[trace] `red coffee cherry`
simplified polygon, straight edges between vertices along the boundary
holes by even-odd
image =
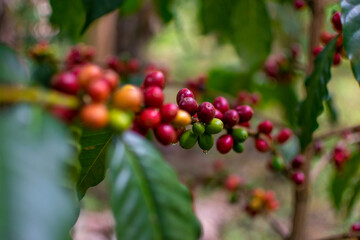
[[[317,46],[313,48],[312,51],[313,56],[317,57],[324,48],[321,46]]]
[[[226,180],[225,183],[225,188],[229,191],[235,191],[239,188],[243,181],[238,175],[229,175]]]
[[[186,97],[182,99],[179,104],[179,108],[186,111],[192,116],[197,112],[198,107],[197,103],[195,99],[191,97]]]
[[[161,116],[159,111],[155,109],[149,108],[144,110],[143,110],[140,115],[140,118],[138,124],[143,127],[148,129],[153,128],[160,124],[161,120]]]
[[[216,97],[213,102],[214,107],[222,113],[225,113],[228,109],[229,111],[229,105],[227,100],[223,97],[219,96],[220,97]]]
[[[155,71],[148,73],[146,77],[145,78],[144,83],[144,87],[146,88],[152,86],[156,86],[161,88],[162,89],[164,88],[165,84],[165,78],[164,74],[160,71]]]
[[[116,72],[111,69],[107,69],[104,71],[103,78],[108,84],[111,90],[114,90],[118,85],[120,81],[120,77],[119,76]]]
[[[270,148],[267,142],[264,140],[260,138],[257,138],[255,141],[255,147],[258,151],[263,153],[269,151]]]
[[[209,123],[214,118],[215,114],[215,109],[213,105],[209,102],[204,102],[200,104],[197,111],[197,115],[199,120],[204,123]]]
[[[292,175],[292,179],[293,181],[296,185],[300,185],[304,183],[305,181],[305,176],[303,172],[299,171],[296,172],[295,171]]]
[[[275,78],[278,76],[280,70],[278,65],[277,62],[272,59],[268,59],[265,63],[264,68],[264,70],[267,75],[267,76]]]
[[[278,143],[282,144],[283,143],[284,143],[291,137],[292,133],[290,129],[286,128],[282,130],[278,133],[276,138]]]
[[[295,0],[293,3],[294,8],[298,10],[299,10],[303,9],[306,5],[306,2],[303,0]]]
[[[186,97],[189,97],[194,98],[194,94],[188,89],[186,88],[184,88],[180,90],[179,91],[177,94],[177,99],[176,97],[177,103],[178,105],[181,101],[182,100]]]
[[[223,160],[215,160],[212,165],[213,165],[213,168],[216,172],[221,171],[225,168],[225,164]]]
[[[161,117],[163,122],[166,123],[168,123],[172,121],[176,116],[179,109],[178,108],[175,104],[171,103],[169,103],[164,105],[163,105],[160,110]]]
[[[68,123],[72,122],[77,115],[77,110],[69,109],[65,107],[59,106],[55,106],[51,108],[50,111],[53,115],[66,123]]]
[[[55,75],[52,81],[52,84],[53,88],[61,92],[73,95],[75,95],[77,94],[79,90],[79,86],[78,81],[76,75],[70,72],[64,72],[66,73],[62,73]]]
[[[217,142],[216,146],[218,151],[223,154],[225,154],[229,152],[232,148],[234,143],[232,136],[229,134],[228,134],[221,136],[217,141]]]
[[[223,115],[219,110],[215,109],[215,118],[217,118],[221,120],[222,120],[223,116]]]
[[[333,59],[333,65],[336,66],[340,64],[341,62],[341,55],[339,53],[335,53]]]
[[[87,92],[91,98],[94,102],[104,102],[109,98],[111,90],[108,84],[105,80],[101,79],[98,80],[94,81],[93,81],[89,83],[86,89]]]
[[[262,133],[267,134],[267,135],[271,133],[273,129],[273,125],[271,121],[266,120],[266,121],[261,122],[258,126],[258,132]]]
[[[130,73],[134,73],[138,72],[140,67],[140,63],[138,59],[132,58],[134,59],[131,59],[127,62],[126,67],[128,72]]]
[[[223,115],[223,116],[222,120],[225,126],[226,127],[230,128],[234,126],[238,123],[239,119],[239,114],[234,110],[227,110]]]
[[[327,45],[335,36],[329,32],[325,32],[327,31],[323,32],[322,32],[320,36],[320,41],[325,45]]]
[[[360,230],[360,222],[355,222],[357,223],[354,223],[351,227],[350,231],[355,232],[359,232]]]
[[[109,115],[107,107],[105,105],[98,103],[93,103],[91,104],[86,105],[81,109],[80,114],[80,118],[83,124],[88,127],[91,128],[96,129],[100,129],[104,127],[108,124],[109,119]]]
[[[164,99],[164,94],[161,88],[156,86],[152,86],[147,88],[144,90],[144,101],[146,106],[148,107],[155,108],[159,108],[162,106]]]
[[[156,139],[162,144],[164,145],[168,145],[177,141],[177,134],[174,128],[169,124],[160,124],[160,125],[156,127],[154,131]]]
[[[238,112],[239,116],[239,123],[243,123],[247,122],[252,118],[253,114],[254,113],[252,108],[250,106],[246,105],[242,105],[238,106],[234,109]]]
[[[304,156],[302,155],[297,155],[297,157],[296,155],[292,161],[291,160],[291,165],[293,169],[297,169],[301,167],[303,165],[304,161]]]
[[[339,32],[342,32],[342,26],[341,17],[341,13],[339,12],[335,12],[333,16],[332,17],[331,21],[334,29],[335,30]]]

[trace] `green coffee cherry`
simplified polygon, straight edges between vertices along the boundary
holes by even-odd
[[[131,114],[127,112],[120,110],[116,109],[112,109],[109,114],[109,122],[112,127],[117,131],[122,132],[126,130],[131,127],[132,121],[133,123],[133,118]]]
[[[197,122],[193,124],[192,129],[195,135],[200,136],[203,134],[204,134],[205,130],[205,125],[203,123]]]
[[[186,130],[181,136],[179,142],[181,147],[185,149],[189,149],[193,147],[196,143],[198,138],[198,136],[191,131],[193,130]]]
[[[206,133],[198,137],[198,143],[201,149],[204,149],[202,150],[207,151],[211,149],[214,143],[214,139],[213,135],[209,134],[206,134]]]
[[[240,142],[240,143],[245,141],[248,137],[248,133],[245,129],[239,128],[235,128],[237,129],[233,129],[232,133],[233,139],[234,137],[235,142]]]
[[[212,119],[210,123],[205,126],[205,132],[208,134],[216,134],[221,132],[224,126],[223,122],[219,119],[215,118],[213,119]]]
[[[244,145],[242,143],[238,142],[233,145],[233,150],[238,153],[242,153],[244,150]]]
[[[281,157],[275,156],[272,161],[272,169],[276,171],[282,171],[284,169],[285,165],[284,161]]]

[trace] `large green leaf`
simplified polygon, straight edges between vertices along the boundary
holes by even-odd
[[[79,198],[82,198],[85,194],[88,188],[95,186],[101,182],[104,179],[106,170],[106,160],[107,150],[110,143],[112,139],[113,134],[110,130],[107,129],[103,130],[99,130],[95,131],[89,130],[84,130],[82,135],[80,139],[81,151],[79,156],[79,160],[81,167],[79,178],[77,185],[77,187]]]
[[[67,130],[58,122],[38,108],[25,106],[21,106],[8,110],[1,110],[0,115],[0,190],[1,194],[0,203],[0,239],[13,240],[59,240],[68,239],[70,229],[77,215],[77,208],[75,194],[62,186],[65,181],[66,162],[73,157],[71,147],[68,143],[69,135]]]
[[[153,0],[156,10],[159,16],[163,21],[163,22],[168,23],[173,17],[173,9],[172,11],[173,0]]]
[[[119,239],[126,240],[131,240],[135,239],[142,240],[198,240],[201,232],[198,221],[195,216],[191,206],[191,198],[188,190],[179,181],[175,173],[164,161],[161,156],[147,140],[134,133],[129,132],[124,134],[121,138],[114,139],[113,149],[111,147],[110,174],[110,178],[111,204],[116,222],[116,233]]]
[[[342,0],[341,3],[342,11],[343,33],[343,41],[344,47],[348,57],[351,62],[352,69],[357,80],[360,84],[360,43],[359,45],[360,39],[360,2],[357,0]]]
[[[10,84],[20,84],[18,83],[24,84],[29,82],[29,79],[25,65],[25,61],[18,56],[16,52],[4,44],[0,42],[0,85],[1,83]]]
[[[323,102],[327,100],[329,96],[327,85],[331,78],[331,69],[336,43],[337,38],[334,38],[319,55],[315,60],[314,69],[311,75],[306,79],[305,84],[307,95],[304,101],[301,103],[298,118],[299,116],[299,125],[301,130],[300,141],[303,150],[311,141],[313,132],[318,128],[318,124],[317,120],[318,116],[320,116],[324,109]]]

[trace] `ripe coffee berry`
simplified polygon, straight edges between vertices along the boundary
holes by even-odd
[[[149,128],[147,129],[153,128],[160,124],[161,120],[161,116],[158,110],[149,108],[141,112],[139,122],[139,124],[145,128]]]
[[[91,81],[101,78],[103,73],[102,74],[102,69],[98,66],[94,64],[89,64],[82,67],[78,74],[78,78],[80,86],[86,87]]]
[[[118,86],[118,85],[120,81],[119,75],[114,71],[112,69],[108,69],[104,71],[103,78],[107,83],[112,91],[113,90]]]
[[[168,123],[172,121],[175,118],[178,111],[178,107],[175,104],[169,103],[164,105],[160,108],[160,112],[162,120],[164,123]]]
[[[234,143],[232,136],[229,134],[225,134],[227,135],[224,135],[219,138],[218,138],[216,146],[218,151],[223,154],[225,154],[229,152],[232,148]]]
[[[222,120],[223,116],[223,112],[222,114],[219,110],[215,109],[215,118]]]
[[[229,111],[229,106],[228,102],[225,98],[220,96],[221,97],[216,97],[213,102],[214,107],[222,113],[225,113],[228,109]]]
[[[222,117],[223,122],[226,127],[231,128],[237,124],[239,120],[239,114],[234,110],[227,110],[223,115],[223,119]]]
[[[305,176],[303,172],[297,171],[298,172],[294,172],[292,175],[292,179],[293,181],[296,185],[300,185],[304,183],[305,181]]]
[[[186,88],[184,88],[180,90],[179,91],[177,94],[177,99],[176,97],[177,103],[178,105],[181,101],[182,100],[186,97],[189,97],[194,98],[194,94],[188,89]]]
[[[229,175],[226,180],[225,183],[225,188],[229,191],[236,191],[240,186],[242,182],[242,180],[239,176],[235,175]]]
[[[258,131],[262,133],[267,134],[267,135],[271,133],[273,128],[273,125],[271,121],[266,120],[266,121],[261,122],[258,126]]]
[[[269,151],[270,148],[267,142],[264,140],[260,138],[257,138],[255,141],[255,148],[260,152],[265,152]]]
[[[55,106],[51,108],[50,111],[53,115],[66,123],[68,123],[72,122],[77,115],[77,111],[72,109],[69,109],[65,107],[59,106]]]
[[[102,104],[98,103],[94,103],[87,105],[82,108],[80,114],[80,118],[83,124],[87,127],[95,129],[99,129],[104,127],[108,124],[109,118],[108,110],[106,106]]]
[[[242,105],[238,106],[234,109],[238,112],[239,116],[239,123],[243,123],[247,122],[252,118],[253,114],[254,113],[252,108],[250,106],[246,105]]]
[[[299,10],[304,8],[306,4],[304,0],[294,0],[293,5],[295,9]]]
[[[213,105],[209,102],[204,102],[200,104],[197,111],[197,115],[200,121],[204,123],[209,123],[214,118],[215,114],[215,109]]]
[[[129,110],[135,112],[139,112],[142,106],[143,102],[143,93],[138,87],[128,84],[122,87],[115,92],[113,96],[113,103],[115,107],[124,110]]]
[[[97,80],[96,80],[89,83],[86,89],[86,90],[88,94],[94,102],[104,102],[109,98],[111,90],[108,84],[105,80],[101,79]]]
[[[336,12],[332,17],[331,21],[334,29],[335,30],[339,32],[342,32],[342,25],[341,18],[341,14],[340,12]]]
[[[175,129],[169,124],[160,124],[160,125],[156,127],[154,131],[156,139],[162,144],[164,145],[168,145],[177,141],[177,135]]]
[[[147,88],[144,90],[144,102],[147,107],[155,108],[159,108],[162,106],[164,99],[164,94],[161,88],[156,86],[152,86]]]
[[[327,31],[323,32],[322,32],[320,36],[320,40],[323,44],[327,45],[334,37],[334,35],[333,35],[329,32],[325,32]]]
[[[276,138],[278,143],[284,143],[291,137],[292,133],[290,129],[286,128],[282,130],[278,133]]]
[[[337,66],[338,65],[341,63],[341,55],[339,53],[335,53],[333,59],[333,65]]]
[[[156,86],[161,88],[162,89],[164,88],[165,84],[165,78],[164,74],[160,71],[155,71],[148,73],[146,77],[145,78],[144,83],[144,87],[146,88],[152,86]]]
[[[313,48],[312,51],[313,56],[317,57],[323,49],[323,47],[321,46],[317,46]]]
[[[65,72],[65,73],[58,74],[54,76],[52,84],[53,88],[61,92],[73,95],[75,95],[78,93],[79,89],[78,79],[76,78],[75,74],[69,72]]]
[[[198,107],[197,103],[195,99],[191,97],[186,97],[182,99],[179,104],[179,108],[186,111],[192,116],[197,112]]]
[[[360,230],[360,222],[355,222],[357,223],[354,223],[351,227],[350,231],[353,232],[359,232]]]
[[[297,169],[299,168],[303,165],[304,161],[304,156],[302,155],[298,155],[291,161],[291,165],[293,169]]]

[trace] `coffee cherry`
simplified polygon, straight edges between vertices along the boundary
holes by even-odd
[[[255,148],[260,152],[264,152],[262,153],[269,151],[270,148],[267,142],[264,140],[260,138],[257,138],[255,141]]]
[[[133,59],[128,60],[126,64],[126,68],[129,73],[134,73],[138,72],[140,67],[140,63],[138,59],[133,58]]]
[[[267,75],[267,76],[275,78],[278,76],[280,70],[278,65],[277,62],[272,59],[268,59],[265,63],[264,68],[264,70]]]
[[[291,161],[291,165],[293,169],[297,169],[301,167],[302,166],[304,162],[304,158],[303,155],[298,155]]]
[[[186,97],[182,99],[179,104],[179,108],[186,111],[192,116],[197,112],[198,107],[197,103],[195,99],[191,97]]]
[[[247,122],[252,118],[253,114],[254,113],[252,108],[250,106],[246,105],[242,105],[238,106],[234,109],[238,112],[239,116],[239,123],[243,123]]]
[[[216,134],[221,132],[224,126],[223,122],[219,119],[215,118],[211,120],[211,122],[205,125],[205,132],[208,134]]]
[[[145,136],[148,134],[149,130],[148,128],[145,128],[139,124],[138,116],[133,123],[132,130],[133,131],[140,134],[140,135]]]
[[[325,32],[327,31],[323,32],[322,32],[320,36],[320,41],[325,45],[327,45],[334,37],[334,35],[329,32]]]
[[[114,71],[111,69],[106,69],[103,74],[103,78],[107,83],[109,86],[111,90],[113,90],[118,86],[120,82],[120,78],[118,74]]]
[[[109,98],[111,90],[109,86],[105,80],[101,79],[97,80],[96,80],[89,83],[86,89],[87,92],[91,98],[94,102],[104,102]]]
[[[223,116],[223,112],[222,114],[219,110],[215,109],[215,116],[214,117],[218,119],[222,120]]]
[[[55,75],[52,81],[52,84],[53,88],[61,92],[73,95],[75,95],[77,94],[79,90],[79,86],[78,81],[75,75],[76,74],[74,74],[70,72],[64,72],[66,73],[62,73]]]
[[[78,74],[78,79],[80,86],[86,87],[90,82],[98,79],[102,77],[102,69],[98,66],[94,64],[89,64],[82,67]]]
[[[234,142],[233,149],[234,151],[238,153],[242,153],[244,151],[244,147],[243,143],[239,142],[235,143]]]
[[[199,136],[203,134],[204,134],[205,130],[205,127],[203,123],[197,122],[193,124],[192,129],[195,135]]]
[[[165,84],[165,78],[164,74],[160,71],[155,71],[148,73],[146,77],[145,78],[144,83],[144,87],[146,88],[152,86],[156,86],[161,88],[162,89],[164,88]]]
[[[213,105],[209,102],[204,102],[200,104],[197,111],[197,115],[200,121],[204,123],[208,123],[214,118],[215,114],[215,109]]]
[[[234,143],[232,136],[229,134],[225,134],[227,135],[222,135],[219,139],[218,137],[216,148],[217,146],[217,149],[220,153],[225,154],[229,152],[232,148]]]
[[[163,105],[160,110],[161,117],[163,122],[165,123],[169,123],[170,122],[175,118],[178,111],[178,107],[174,104],[170,103]]]
[[[155,108],[159,108],[162,106],[164,99],[164,94],[161,88],[156,86],[152,86],[147,88],[144,90],[144,101],[146,106],[148,107]]]
[[[273,170],[277,171],[281,171],[284,170],[285,166],[284,160],[278,156],[274,156],[273,159],[272,159],[270,164],[271,164],[270,168]]]
[[[229,191],[236,191],[240,186],[243,181],[239,176],[235,175],[229,175],[226,180],[225,183],[225,188]]]
[[[292,133],[290,129],[286,128],[282,130],[278,133],[276,138],[278,143],[282,144],[283,143],[284,143],[291,137]]]
[[[232,135],[235,141],[235,142],[239,142],[241,143],[245,141],[248,137],[248,132],[244,129],[240,128],[237,128],[232,130]]]
[[[300,185],[304,183],[305,181],[305,176],[303,172],[299,171],[296,172],[295,171],[292,175],[292,179],[293,181],[296,185]]]
[[[267,135],[271,133],[273,128],[273,125],[271,121],[266,121],[268,120],[261,122],[258,126],[258,132],[262,133],[267,134]]]
[[[295,9],[299,10],[303,9],[306,5],[306,2],[303,0],[294,0],[293,5]]]
[[[198,136],[191,131],[192,130],[188,130],[182,134],[179,141],[180,142],[180,146],[185,149],[189,149],[193,147],[196,143],[198,139]]]
[[[142,106],[143,102],[143,95],[141,91],[138,87],[131,85],[127,84],[122,87],[115,92],[113,96],[113,103],[115,107],[123,110],[127,110],[135,112],[139,112]]]
[[[237,124],[239,120],[239,114],[234,110],[228,110],[223,114],[223,118],[222,119],[224,123],[224,124],[227,128],[231,128]]]
[[[351,227],[350,231],[353,232],[359,232],[360,230],[360,222],[355,222],[357,223],[354,223]]]
[[[222,113],[225,113],[228,109],[229,111],[229,106],[228,102],[225,98],[220,96],[221,97],[216,97],[213,102],[214,107]]]
[[[161,124],[155,128],[154,131],[156,139],[162,144],[164,145],[168,145],[177,141],[177,135],[175,129],[169,124]]]
[[[313,56],[317,57],[324,48],[321,46],[317,46],[313,48],[312,51]]]
[[[317,154],[321,153],[324,147],[324,144],[322,140],[318,140],[314,142],[314,147],[316,155]]]
[[[132,115],[127,112],[121,111],[123,110],[112,109],[109,114],[109,123],[113,129],[114,128],[116,131],[121,132],[122,132],[130,128],[132,124],[133,120]]]
[[[72,122],[77,115],[77,110],[75,110],[60,106],[55,106],[51,108],[50,111],[52,114],[54,116],[66,123],[68,123]]]
[[[224,161],[220,160],[215,160],[212,165],[213,165],[214,170],[217,172],[221,171],[223,170],[225,166]]]
[[[191,117],[189,113],[185,111],[180,109],[181,110],[178,110],[176,115],[174,119],[170,122],[176,127],[185,127],[191,124]]]
[[[338,31],[339,33],[342,32],[342,26],[341,17],[341,13],[339,12],[335,12],[334,15],[333,15],[331,20],[334,30]]]
[[[177,99],[176,97],[177,103],[178,105],[181,101],[182,100],[186,97],[189,97],[194,98],[194,94],[188,89],[186,88],[184,88],[180,90],[179,91],[177,94]]]
[[[161,116],[158,110],[150,108],[148,108],[141,112],[139,124],[145,128],[149,128],[147,129],[153,128],[160,124],[161,120]]]
[[[98,103],[94,103],[87,105],[82,108],[80,114],[80,118],[83,124],[87,127],[95,129],[99,129],[105,127],[108,123],[109,119],[109,115],[107,107],[105,105]]]
[[[340,64],[341,62],[341,55],[339,53],[335,53],[333,59],[333,65],[336,66]]]
[[[214,139],[213,135],[209,134],[205,134],[207,133],[204,134],[200,136],[199,135],[198,142],[199,146],[202,150],[207,151],[211,149],[214,143]]]

